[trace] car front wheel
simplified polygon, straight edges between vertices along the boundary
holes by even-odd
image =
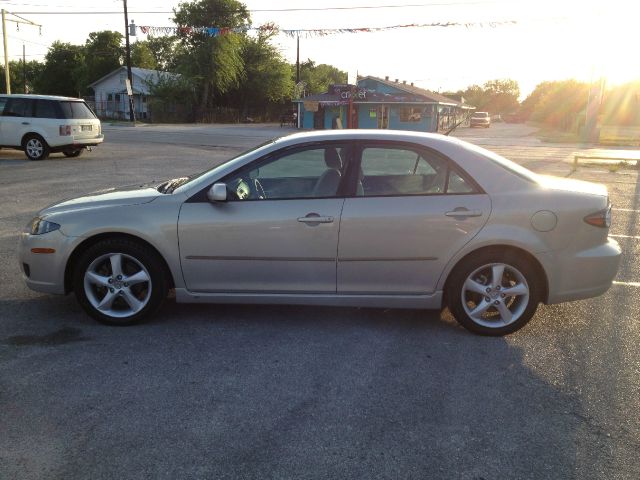
[[[503,253],[496,251],[487,251],[466,260],[454,270],[447,285],[446,295],[448,308],[459,323],[472,332],[485,335],[499,336],[514,332],[522,327],[532,318],[540,301],[540,279],[535,268],[524,258],[512,252]]]
[[[74,291],[79,302],[88,314],[104,324],[124,326],[138,323],[156,311],[167,296],[168,287],[161,260],[157,255],[135,242],[124,239],[106,239],[92,246],[82,253],[76,263],[74,275]]]
[[[23,145],[25,154],[29,160],[34,160],[34,161],[46,159],[50,153],[49,147],[45,140],[39,135],[34,134],[26,137]]]

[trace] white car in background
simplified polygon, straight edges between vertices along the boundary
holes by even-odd
[[[61,152],[68,157],[78,157],[85,148],[96,146],[104,141],[100,121],[83,100],[77,98],[37,95],[0,95],[0,147],[23,150],[30,160],[43,160],[52,152]]]
[[[619,267],[621,249],[608,235],[611,211],[607,190],[603,185],[538,175],[491,152],[462,141],[441,135],[379,130],[344,130],[295,134],[269,142],[198,175],[125,188],[104,190],[55,204],[39,212],[21,235],[19,259],[25,282],[33,290],[62,294],[73,291],[86,311],[101,322],[119,325],[136,323],[156,311],[173,288],[178,302],[332,305],[439,309],[446,305],[461,324],[477,334],[502,335],[518,330],[530,320],[540,302],[551,304],[601,295],[610,287]]]

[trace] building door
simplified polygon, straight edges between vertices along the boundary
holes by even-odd
[[[313,121],[313,128],[316,129],[324,129],[324,116],[325,112],[323,107],[319,105],[318,110],[314,112]]]
[[[378,124],[377,128],[380,129],[388,129],[389,120],[388,118],[389,112],[389,108],[384,105],[380,105],[378,108],[377,116]]]

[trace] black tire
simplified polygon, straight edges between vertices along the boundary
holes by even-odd
[[[524,326],[533,316],[541,300],[542,284],[543,280],[538,271],[527,258],[510,251],[490,249],[473,254],[462,260],[454,269],[448,279],[445,293],[446,303],[451,313],[461,325],[470,331],[481,335],[500,336],[515,332]],[[492,284],[492,265],[505,265],[500,288],[494,288]],[[478,284],[489,289],[481,294],[464,287],[469,277]],[[483,305],[491,305],[483,314],[486,318],[473,318],[467,311]],[[518,285],[528,288],[528,295],[518,295],[510,296],[501,292],[507,292]],[[510,323],[501,322],[502,314],[498,309],[506,307],[513,314],[514,320]],[[463,302],[463,294],[467,300]]]
[[[29,160],[37,161],[46,159],[49,155],[50,149],[47,143],[40,135],[34,134],[29,134],[24,138],[23,143],[23,149],[26,155]]]
[[[67,149],[62,152],[66,157],[71,158],[79,157],[83,152],[84,149]]]
[[[154,252],[134,241],[123,239],[106,239],[90,247],[81,254],[75,263],[73,278],[74,292],[79,303],[88,314],[100,322],[108,325],[125,326],[139,323],[153,314],[160,308],[168,293],[168,282],[162,259]],[[85,274],[91,266],[92,270],[94,264],[101,267],[105,279],[110,277],[113,282],[108,286],[99,286],[95,284],[85,285]],[[112,263],[105,258],[120,254],[123,279],[116,279],[112,269]],[[125,280],[134,274],[140,273],[145,268],[149,281],[128,285]],[[107,310],[100,310],[93,304],[105,299],[108,293],[107,289],[111,291],[112,300]],[[132,294],[145,306],[135,312],[125,294]],[[88,298],[87,288],[92,299]],[[136,272],[141,265],[141,270]]]

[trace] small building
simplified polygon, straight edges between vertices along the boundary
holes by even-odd
[[[129,103],[126,86],[127,72],[125,65],[99,79],[89,85],[95,92],[92,106],[98,116],[104,118],[129,119]],[[134,102],[134,110],[137,119],[148,119],[150,114],[148,98],[150,94],[150,86],[156,84],[163,78],[177,78],[177,74],[147,69],[132,67],[132,90]]]
[[[358,78],[357,85],[331,85],[327,93],[313,95],[293,101],[300,105],[300,127],[308,129],[355,128],[378,129],[391,129],[430,132],[444,131],[456,124],[465,121],[475,107],[430,91],[397,80],[393,81],[370,76]]]

